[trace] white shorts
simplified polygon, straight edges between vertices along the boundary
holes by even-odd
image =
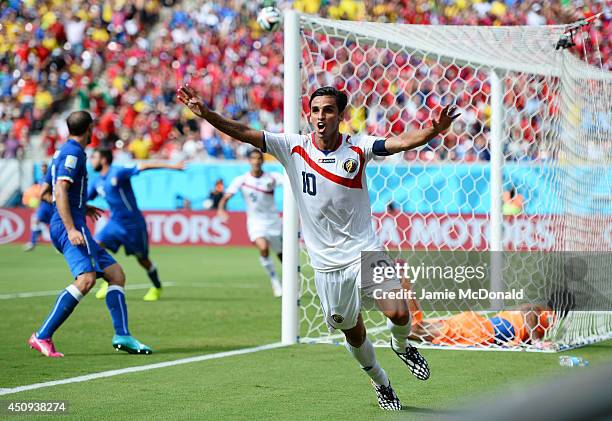
[[[249,230],[249,239],[253,242],[258,238],[265,238],[268,242],[271,249],[277,254],[282,253],[282,234],[270,233],[260,231],[252,234]]]
[[[317,293],[320,299],[324,318],[331,333],[335,329],[347,330],[356,326],[359,313],[366,303],[369,309],[374,303],[374,295],[377,290],[388,291],[401,289],[400,280],[396,278],[386,280],[381,283],[375,283],[371,280],[361,278],[361,261],[345,268],[329,272],[322,272],[316,271],[314,276]],[[385,259],[390,259],[383,253]]]

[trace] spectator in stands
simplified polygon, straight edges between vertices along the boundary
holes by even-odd
[[[479,134],[475,139],[473,149],[475,156],[478,161],[490,161],[490,154],[487,143],[487,139],[483,134]]]
[[[76,0],[69,2],[49,1],[22,1],[3,2],[0,6],[0,95],[3,99],[1,111],[5,114],[15,109],[30,130],[24,132],[20,126],[11,135],[23,144],[29,143],[29,139],[22,136],[41,130],[52,112],[56,111],[55,106],[65,99],[79,83],[79,79],[87,77],[91,80],[98,76],[102,66],[112,58],[111,45],[129,46],[135,42],[137,32],[149,27],[156,18],[159,6],[157,1],[139,2],[112,0],[99,4]],[[12,138],[9,138],[9,150],[14,150]]]
[[[192,160],[198,157],[200,157],[203,151],[203,147],[202,142],[197,139],[196,134],[190,132],[186,137],[186,139],[182,146],[182,150],[185,160]]]
[[[188,79],[213,107],[225,109],[233,117],[259,129],[282,132],[282,32],[262,33],[255,22],[260,5],[256,2],[215,1],[173,2],[168,18],[150,35],[147,30],[157,18],[160,2],[111,0],[101,3],[77,1],[5,2],[0,8],[4,31],[0,31],[0,96],[9,102],[0,101],[0,114],[20,110],[31,133],[44,128],[42,123],[64,98],[76,95],[78,108],[92,110],[98,117],[94,147],[99,142],[111,146],[124,130],[137,130],[136,134],[121,137],[138,159],[165,157],[179,152],[189,155],[203,156],[219,159],[242,159],[247,152],[194,118],[186,108],[177,106],[174,100],[174,90]],[[418,59],[404,55],[381,55],[374,49],[359,51],[354,44],[340,50],[329,40],[321,40],[321,64],[325,70],[332,70],[342,59],[350,62],[340,69],[343,79],[325,80],[329,72],[321,72],[318,82],[322,85],[334,84],[351,94],[350,119],[342,126],[349,131],[359,131],[364,127],[372,134],[383,136],[401,131],[427,118],[428,111],[456,98],[465,126],[454,134],[459,138],[447,153],[440,150],[406,154],[406,159],[487,161],[490,111],[488,104],[490,88],[486,74],[476,72],[469,67],[423,65]],[[580,17],[605,11],[599,24],[589,28],[590,39],[599,38],[601,58],[605,68],[611,69],[612,14],[603,2],[588,0],[559,3],[551,0],[516,0],[427,2],[423,0],[295,0],[292,5],[298,10],[337,19],[426,24],[479,25],[537,25],[569,22],[579,17],[570,13],[572,3],[580,8]],[[538,109],[556,101],[543,84],[519,80],[507,89],[505,101],[518,110],[512,121],[513,127],[521,127],[520,137],[512,137],[507,157],[514,160],[536,159],[540,156],[537,133],[542,130],[541,122],[532,118]],[[600,62],[590,44],[584,46],[579,38],[576,51],[587,50],[589,57]],[[27,145],[20,128],[15,136]],[[291,2],[278,0],[279,8],[289,6]],[[196,139],[190,138],[190,132],[200,132]],[[0,134],[6,124],[0,118]]]
[[[221,157],[223,153],[222,141],[217,133],[214,133],[211,137],[204,140],[204,146],[208,155],[208,156],[216,158]]]
[[[9,134],[12,130],[13,122],[9,115],[8,116],[8,111],[6,112],[2,112],[2,114],[0,114],[0,136],[5,136]]]
[[[8,136],[4,136],[2,143],[2,158],[7,159],[11,159],[18,158],[22,157],[23,153],[23,147],[14,135],[10,134]]]

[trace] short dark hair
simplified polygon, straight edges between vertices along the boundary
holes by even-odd
[[[66,120],[70,135],[77,136],[81,136],[86,133],[86,132],[92,124],[93,120],[89,112],[85,111],[75,111],[70,114]]]
[[[106,159],[109,165],[111,165],[113,161],[113,154],[111,149],[101,148],[96,149],[96,150],[100,155],[102,158]]]
[[[256,154],[261,156],[263,159],[263,155],[264,155],[262,151],[258,149],[252,149],[252,150],[248,152],[247,157],[250,158],[254,155]]]
[[[311,108],[313,99],[320,96],[331,96],[335,97],[337,106],[339,113],[342,113],[346,107],[348,103],[348,99],[347,95],[343,92],[331,86],[326,86],[317,89],[312,93],[310,97],[309,105]]]

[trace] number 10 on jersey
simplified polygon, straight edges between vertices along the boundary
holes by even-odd
[[[303,191],[303,193],[307,193],[312,196],[316,196],[316,179],[314,174],[302,171]]]

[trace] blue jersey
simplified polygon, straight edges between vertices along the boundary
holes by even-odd
[[[111,219],[123,222],[143,223],[144,218],[138,207],[131,183],[130,178],[135,175],[139,174],[139,169],[135,166],[126,167],[112,166],[106,174],[98,178],[90,187],[88,191],[88,200],[92,200],[98,195],[104,198],[108,203],[111,215]]]
[[[51,185],[53,190],[53,201],[56,202],[56,186],[58,181],[62,180],[66,180],[70,182],[70,186],[68,190],[68,199],[72,217],[76,222],[85,221],[86,211],[87,178],[86,155],[82,146],[75,139],[69,139],[54,156],[50,167],[45,178],[45,182]],[[54,212],[53,219],[59,218],[58,212]]]

